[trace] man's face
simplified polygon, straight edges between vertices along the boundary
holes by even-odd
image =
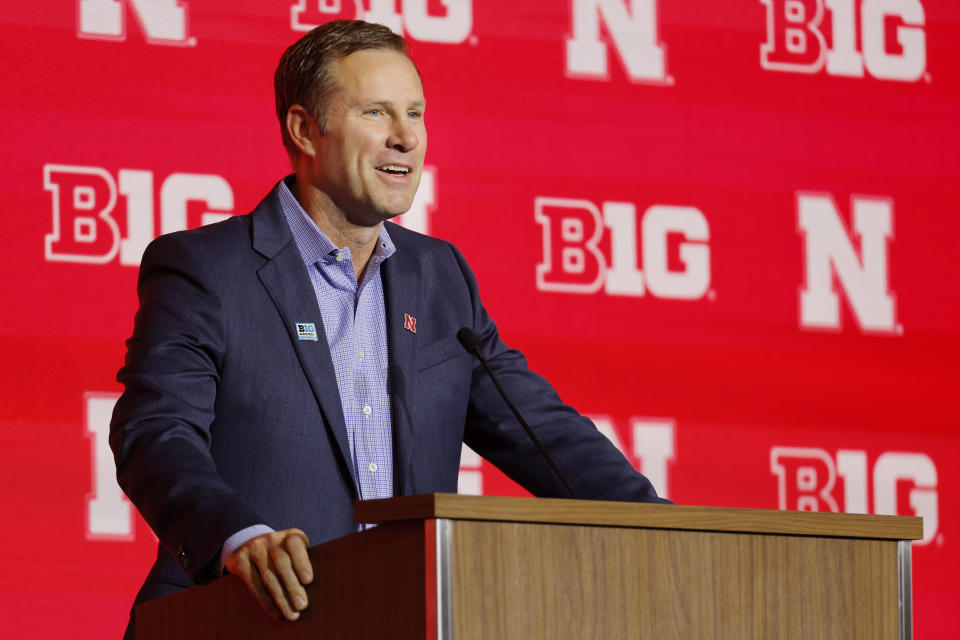
[[[358,51],[334,62],[330,67],[335,87],[328,103],[327,132],[314,140],[319,152],[314,167],[315,186],[325,193],[353,225],[371,226],[407,211],[411,205],[421,176],[426,147],[424,116],[425,104],[421,82],[413,63],[403,54],[387,49]]]

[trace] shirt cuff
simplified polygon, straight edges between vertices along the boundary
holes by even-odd
[[[257,524],[245,528],[233,534],[224,542],[220,557],[220,573],[222,574],[225,568],[227,558],[248,541],[258,536],[275,532],[275,530],[264,524]]]

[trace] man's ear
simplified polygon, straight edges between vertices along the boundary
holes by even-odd
[[[317,155],[318,150],[314,142],[315,135],[319,133],[319,124],[299,103],[289,107],[286,117],[286,129],[293,143],[300,152],[312,157]]]

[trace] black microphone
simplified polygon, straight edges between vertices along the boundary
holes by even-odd
[[[524,419],[515,405],[509,398],[496,376],[489,366],[482,352],[480,338],[470,327],[463,327],[457,333],[457,337],[463,347],[469,352],[477,357],[490,377],[502,397],[518,421],[557,477],[571,498],[577,499],[578,496],[561,471],[550,454],[542,444],[539,439]]]

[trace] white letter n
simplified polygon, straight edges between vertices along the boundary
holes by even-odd
[[[665,82],[665,63],[664,46],[658,40],[657,0],[577,0],[572,1],[573,37],[566,39],[566,73],[571,76],[584,76],[604,79],[608,77],[607,46],[601,39],[600,24],[601,16],[611,37],[613,47],[617,52],[630,79],[641,82]],[[628,1],[631,6],[629,11],[626,5]]]
[[[188,36],[188,2],[184,0],[79,0],[79,14],[78,37],[84,38],[126,41],[126,18],[123,12],[127,3],[140,21],[147,43],[174,46],[192,46],[196,44],[195,39]]]
[[[799,193],[797,199],[799,233],[804,236],[805,282],[800,294],[800,325],[807,328],[840,330],[841,326],[839,297],[834,289],[834,276],[845,294],[861,331],[891,333],[896,331],[895,297],[889,289],[887,248],[888,242],[893,236],[893,200],[875,197],[853,196],[851,202],[854,233],[860,238],[859,256],[831,194]]]

